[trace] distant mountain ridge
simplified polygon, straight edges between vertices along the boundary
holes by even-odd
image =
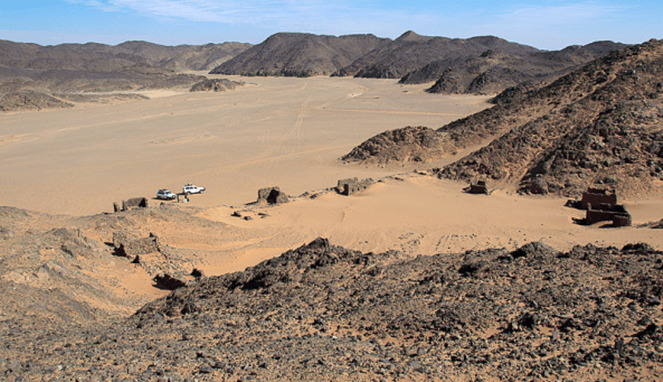
[[[276,75],[295,76],[330,75],[358,58],[387,43],[389,39],[379,38],[371,34],[357,35],[332,36],[301,33],[278,33],[271,36],[261,43],[251,48],[213,69],[210,74],[255,75]]]
[[[188,71],[208,70],[250,47],[250,44],[232,42],[220,44],[164,46],[143,41],[131,41],[113,46],[95,43],[46,46],[0,40],[0,111],[23,110],[39,110],[45,108],[69,107],[70,93],[99,93],[158,88],[189,87],[206,78],[202,76],[181,73]],[[123,97],[115,99],[136,99],[136,97]]]
[[[432,93],[459,94],[496,94],[509,87],[530,81],[548,81],[594,59],[627,45],[606,41],[592,43],[585,46],[571,46],[559,51],[543,51],[530,46],[514,43],[492,36],[481,36],[464,39],[420,35],[410,30],[394,40],[367,35],[328,36],[299,33],[278,33],[213,69],[210,73],[217,74],[275,76],[283,75],[304,77],[314,75],[351,76],[369,78],[399,78],[401,83],[412,84],[436,82],[428,91]]]
[[[18,43],[0,39],[0,67],[17,68],[28,70],[94,70],[101,71],[112,70],[132,64],[145,64],[169,70],[181,71],[192,70],[208,70],[222,62],[231,58],[253,45],[247,43],[229,42],[218,44],[166,46],[143,41],[128,41],[114,46],[96,43],[76,44],[65,44],[46,46],[30,43]]]

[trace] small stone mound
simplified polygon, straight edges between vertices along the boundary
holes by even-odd
[[[203,81],[202,81],[195,84],[191,87],[190,92],[207,91],[220,92],[225,91],[232,90],[238,87],[246,85],[245,83],[240,81],[233,81],[226,79],[208,79]]]

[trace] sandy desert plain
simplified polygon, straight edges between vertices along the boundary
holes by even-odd
[[[633,217],[633,227],[605,228],[573,224],[572,217],[583,217],[583,212],[565,207],[565,198],[518,195],[513,189],[498,189],[489,196],[463,194],[463,184],[416,174],[415,170],[437,167],[460,157],[464,152],[440,162],[387,166],[344,164],[338,158],[365,139],[383,131],[410,125],[438,126],[490,106],[487,96],[455,95],[433,95],[423,92],[427,85],[398,85],[395,80],[315,77],[311,78],[230,78],[248,83],[237,90],[219,93],[195,93],[172,91],[144,92],[152,99],[112,104],[81,104],[72,109],[35,112],[13,112],[0,115],[0,204],[57,215],[91,215],[112,211],[112,202],[139,196],[149,196],[154,207],[162,202],[153,199],[157,189],[165,187],[179,193],[183,184],[190,181],[207,187],[205,194],[192,196],[189,204],[178,204],[176,208],[189,209],[195,216],[226,225],[229,229],[203,233],[198,227],[178,223],[147,225],[144,230],[158,234],[170,246],[199,252],[199,267],[209,274],[219,274],[243,269],[321,236],[329,238],[334,244],[367,252],[395,249],[411,254],[459,253],[466,250],[496,247],[514,248],[530,241],[541,241],[559,250],[567,250],[576,244],[621,245],[630,242],[646,242],[661,250],[663,239],[656,230],[637,228],[640,224],[661,220],[663,201],[654,197],[623,201]],[[345,177],[371,178],[384,180],[357,194],[347,197],[323,191]],[[277,186],[294,198],[288,203],[276,206],[251,205],[260,187]],[[245,220],[230,216],[235,210],[254,219]],[[163,291],[145,289],[144,293],[162,295]],[[100,234],[86,232],[92,238]]]

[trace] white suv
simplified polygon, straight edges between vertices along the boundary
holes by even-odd
[[[156,195],[157,200],[158,199],[167,200],[172,200],[176,198],[176,196],[174,193],[167,189],[159,189]]]
[[[205,191],[205,187],[201,187],[188,183],[190,184],[185,184],[183,188],[183,193],[186,194],[196,194],[201,193]]]

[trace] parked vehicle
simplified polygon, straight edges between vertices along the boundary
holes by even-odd
[[[174,193],[167,189],[159,189],[157,192],[156,197],[157,199],[168,200],[172,200],[176,198],[177,197]]]
[[[184,195],[189,194],[197,194],[202,193],[204,192],[206,188],[204,187],[200,187],[190,183],[184,185],[183,190]]]

